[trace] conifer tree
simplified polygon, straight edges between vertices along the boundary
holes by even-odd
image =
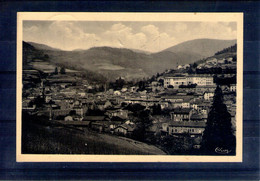
[[[64,67],[63,66],[60,70],[61,75],[62,74],[66,74],[66,71]]]
[[[56,76],[58,73],[58,68],[56,66],[54,73]]]
[[[236,140],[232,130],[231,116],[227,109],[226,105],[223,102],[223,96],[221,88],[217,86],[214,97],[212,106],[210,111],[208,115],[208,120],[203,134],[202,141],[201,150],[203,154],[210,155],[235,155]]]

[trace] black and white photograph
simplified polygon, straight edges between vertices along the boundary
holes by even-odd
[[[37,161],[47,159],[51,161],[152,161],[197,161],[201,162],[206,161],[242,161],[242,122],[243,38],[243,15],[239,13],[98,13],[57,13],[51,16],[47,13],[18,13],[17,68],[17,161]]]

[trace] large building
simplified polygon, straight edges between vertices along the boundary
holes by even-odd
[[[180,85],[185,85],[196,84],[199,86],[210,86],[214,85],[213,78],[214,77],[210,75],[200,74],[195,74],[193,75],[166,75],[164,79],[164,87],[166,88],[170,86],[172,86],[175,88],[179,88]]]

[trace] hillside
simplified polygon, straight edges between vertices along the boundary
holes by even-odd
[[[206,58],[199,60],[194,63],[198,64],[204,63],[208,60],[216,58],[217,59],[222,59],[235,58],[236,60],[237,52],[237,44],[235,44],[231,46],[223,49],[217,52],[212,56],[210,56]]]
[[[226,40],[208,39],[195,39],[197,40],[193,40],[184,42],[172,47],[170,47],[164,50],[164,51],[168,51],[176,53],[179,52],[194,53],[199,55],[203,57],[200,58],[203,58],[208,57],[213,55],[217,52],[223,49],[231,46],[235,44],[236,42],[236,40]]]
[[[48,118],[34,117],[23,113],[23,125],[22,144],[22,153],[27,154],[86,154],[129,155],[165,155],[166,153],[155,146],[140,142],[127,138],[106,134],[100,134],[96,132],[86,129],[83,131],[79,129],[71,127],[66,127],[62,124],[58,124],[54,121],[50,122],[49,123]]]
[[[62,51],[59,49],[55,48],[42,44],[32,42],[28,42],[30,45],[39,50],[49,50],[58,51]]]
[[[49,64],[61,66],[71,69],[78,70],[85,72],[91,72],[89,75],[106,79],[106,81],[112,81],[121,76],[128,80],[141,79],[145,77],[149,77],[157,73],[161,73],[168,69],[172,69],[181,64],[188,64],[193,63],[205,56],[212,55],[218,51],[233,45],[232,41],[216,40],[207,40],[194,40],[177,45],[161,52],[148,54],[141,51],[127,49],[125,48],[98,47],[94,47],[87,50],[65,51],[59,50],[45,45],[33,43],[23,43],[24,46],[23,51],[25,55],[23,61],[26,62],[32,62],[36,59],[43,61],[47,61]]]

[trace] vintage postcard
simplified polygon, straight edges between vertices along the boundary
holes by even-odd
[[[243,13],[78,13],[44,12],[18,12],[17,17],[17,155],[17,162],[242,162],[242,145],[243,111],[242,107],[243,93]]]

